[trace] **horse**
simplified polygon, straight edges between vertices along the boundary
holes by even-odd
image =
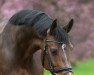
[[[57,19],[54,20],[49,16],[43,12],[42,11],[26,9],[24,10],[22,10],[14,14],[9,20],[0,35],[0,75],[43,75],[43,68],[47,69],[48,70],[54,75],[73,75],[72,68],[70,63],[69,52],[71,51],[72,47],[72,45],[70,41],[68,33],[69,33],[73,25],[73,19],[71,19],[67,25],[62,28],[60,23],[57,20]]]

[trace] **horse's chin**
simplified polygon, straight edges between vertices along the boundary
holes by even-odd
[[[55,75],[75,75],[73,73],[69,72],[65,74],[62,72],[63,73],[58,73]]]

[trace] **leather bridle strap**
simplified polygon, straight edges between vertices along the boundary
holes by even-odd
[[[65,72],[72,72],[72,68],[64,67],[62,68],[55,69],[54,67],[54,73]]]
[[[46,42],[51,42],[61,44],[63,44],[63,42],[59,42],[50,40],[46,40]]]
[[[48,46],[46,44],[45,49],[43,53],[43,58],[42,63],[43,61],[42,65],[44,66],[45,55],[47,57],[48,63],[51,71],[53,71],[54,65],[53,65],[50,57],[48,51]]]

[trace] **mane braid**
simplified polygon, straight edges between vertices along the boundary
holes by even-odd
[[[40,35],[44,35],[43,36],[47,34],[45,34],[47,31],[51,26],[53,21],[48,15],[43,12],[35,10],[30,10],[26,9],[28,10],[23,10],[15,14],[10,18],[9,23],[13,25],[21,26],[22,25],[26,26],[30,26],[34,28],[36,32],[37,31]],[[66,32],[61,28],[59,22],[57,26],[57,27],[54,33],[53,34],[53,35],[59,43],[60,42],[68,43],[68,36]]]

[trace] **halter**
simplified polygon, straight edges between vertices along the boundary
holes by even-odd
[[[51,42],[61,44],[63,44],[63,42],[52,41],[50,40],[46,40],[46,43],[45,48],[43,52],[43,54],[42,65],[44,66],[45,55],[47,58],[50,69],[50,73],[51,71],[52,75],[56,75],[56,73],[65,72],[65,73],[72,72],[73,74],[72,70],[73,69],[69,67],[57,68],[55,67],[52,62],[48,52],[48,47],[47,42]]]

